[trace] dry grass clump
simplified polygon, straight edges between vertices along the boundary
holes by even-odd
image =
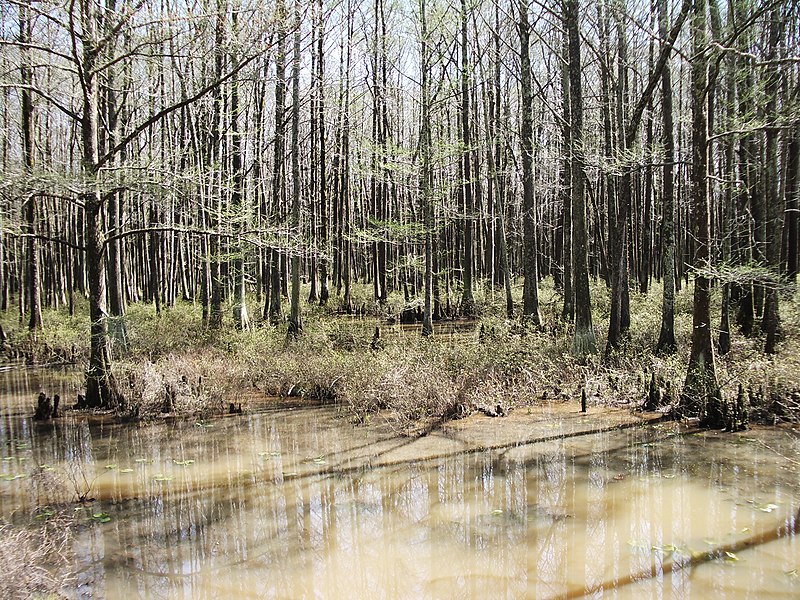
[[[453,416],[459,412],[459,405],[463,403],[463,378],[456,373],[450,372],[434,360],[425,360],[426,352],[418,346],[402,347],[398,345],[390,348],[362,364],[360,369],[344,381],[342,387],[342,396],[356,422],[366,422],[371,414],[380,411],[387,411],[391,419],[402,429],[407,429],[413,422],[434,420]]]
[[[10,600],[34,598],[66,598],[67,587],[74,579],[74,575],[70,570],[72,564],[71,537],[70,528],[64,518],[52,517],[46,520],[42,520],[23,527],[0,522],[0,597]]]
[[[220,414],[226,412],[231,402],[246,404],[248,399],[242,395],[250,380],[243,364],[211,350],[195,349],[188,353],[170,354],[151,362],[122,362],[115,364],[114,371],[119,391],[123,398],[119,413],[126,418],[150,418],[165,414],[194,415]]]

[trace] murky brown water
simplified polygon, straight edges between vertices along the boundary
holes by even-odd
[[[93,424],[69,416],[54,424],[34,424],[24,415],[41,385],[73,395],[75,379],[24,371],[0,374],[0,514],[10,519],[36,502],[55,502],[84,485],[97,500],[86,512],[75,544],[80,558],[78,598],[543,598],[576,597],[609,598],[795,598],[800,596],[800,543],[785,530],[792,527],[800,502],[800,435],[788,429],[747,432],[741,435],[683,434],[670,427],[640,427],[487,451],[477,450],[503,422],[487,419],[480,434],[472,437],[462,428],[416,440],[398,439],[381,426],[353,428],[330,407],[278,410],[201,422],[195,420],[137,425]],[[695,566],[664,572],[669,563],[763,534],[778,539]],[[592,419],[560,417],[541,423],[552,434],[573,427],[592,428]],[[44,484],[46,477],[31,477],[38,464],[67,488]]]

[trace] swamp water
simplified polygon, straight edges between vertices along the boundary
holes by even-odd
[[[421,439],[399,438],[386,426],[353,427],[331,407],[270,409],[205,421],[188,420],[139,424],[91,423],[70,415],[48,424],[35,424],[28,415],[40,388],[74,399],[79,382],[74,376],[32,371],[0,373],[0,515],[13,523],[37,504],[64,502],[83,492],[96,499],[89,507],[74,506],[83,524],[75,535],[78,581],[72,595],[81,598],[538,598],[800,598],[800,545],[793,533],[800,500],[800,435],[789,429],[754,430],[737,435],[686,432],[671,426],[648,425],[616,430],[604,412],[587,416],[558,407],[513,420],[472,417]],[[716,557],[701,564],[670,569],[712,550]],[[742,550],[735,543],[757,537],[761,543]],[[540,443],[514,444],[536,438],[550,438]]]

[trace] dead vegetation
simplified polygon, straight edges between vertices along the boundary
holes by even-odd
[[[28,526],[21,526],[0,522],[0,597],[9,600],[36,598],[67,598],[68,586],[74,581],[75,577],[71,570],[74,563],[71,544],[71,530],[67,518],[39,512]]]

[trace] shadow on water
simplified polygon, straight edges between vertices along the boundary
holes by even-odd
[[[790,534],[798,507],[798,435],[792,430],[753,431],[738,435],[697,434],[662,425],[609,431],[487,451],[441,436],[400,440],[376,427],[354,427],[337,415],[335,407],[293,408],[201,421],[194,420],[135,424],[92,423],[71,415],[50,424],[34,424],[27,415],[41,385],[73,394],[70,376],[21,372],[1,375],[4,393],[0,400],[0,514],[9,519],[39,503],[71,502],[75,495],[73,477],[85,477],[96,500],[75,540],[80,572],[77,598],[407,598],[496,597],[561,598],[589,591],[590,597],[641,598],[683,597],[788,598],[800,596],[800,547]],[[672,569],[714,549],[728,548],[761,532],[784,532],[770,542],[717,555],[701,564]],[[30,475],[44,464],[61,484],[45,488]]]

